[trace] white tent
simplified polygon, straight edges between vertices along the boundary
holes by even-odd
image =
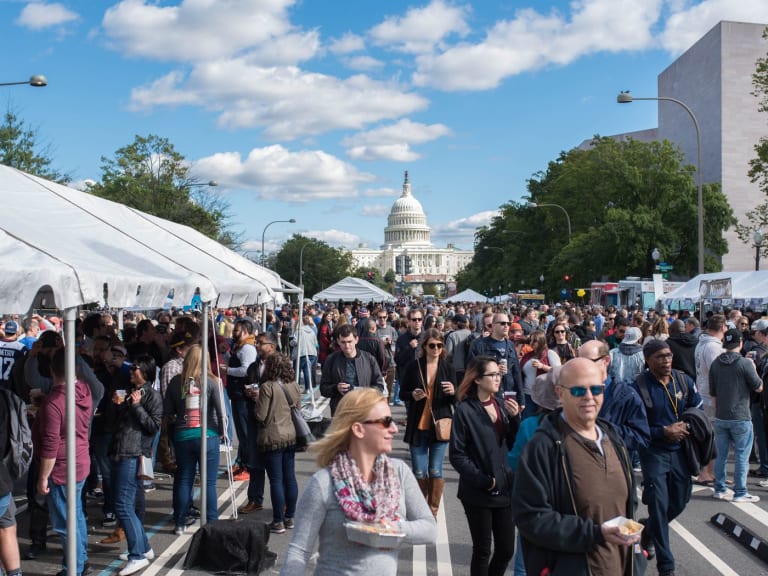
[[[442,302],[450,303],[469,302],[484,302],[489,301],[487,297],[471,289],[466,289],[446,299],[442,300]]]
[[[768,301],[768,271],[742,271],[740,272],[725,272],[709,273],[696,276],[675,290],[664,295],[663,300],[665,306],[673,308],[684,306],[702,301],[719,300],[727,304],[736,303],[741,307],[762,307],[763,303]]]
[[[391,302],[396,299],[390,294],[361,278],[347,277],[316,294],[312,298],[316,301],[321,300],[336,301],[341,300],[347,302],[358,300],[365,302],[371,301],[380,302]]]

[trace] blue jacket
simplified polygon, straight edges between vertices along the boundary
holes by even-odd
[[[605,395],[599,416],[611,422],[616,428],[629,451],[647,447],[650,441],[650,431],[644,403],[638,393],[626,382],[612,381],[610,375],[605,383],[606,387]]]

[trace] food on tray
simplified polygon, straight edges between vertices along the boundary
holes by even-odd
[[[619,527],[621,534],[626,535],[631,535],[635,534],[639,532],[643,529],[643,525],[633,520],[628,520]]]

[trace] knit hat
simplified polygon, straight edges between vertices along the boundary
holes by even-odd
[[[643,346],[643,350],[644,358],[647,359],[653,355],[657,352],[661,350],[670,348],[669,344],[665,341],[660,340],[656,339],[652,339]]]

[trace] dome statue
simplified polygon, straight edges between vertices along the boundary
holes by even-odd
[[[431,231],[426,221],[426,216],[421,204],[411,193],[409,178],[406,170],[402,194],[394,203],[389,214],[385,231],[385,245],[390,245],[394,247],[408,245],[431,246]]]

